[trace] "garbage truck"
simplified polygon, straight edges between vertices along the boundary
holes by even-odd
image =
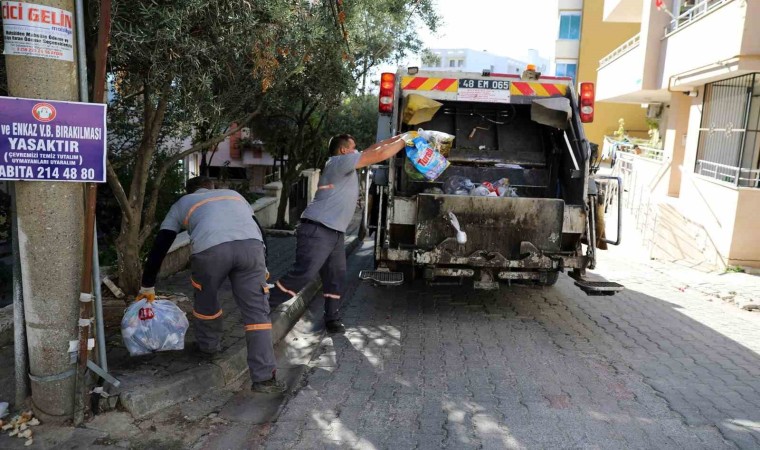
[[[559,273],[567,270],[577,286],[590,295],[613,295],[624,287],[587,273],[595,267],[598,243],[619,244],[621,226],[619,181],[596,174],[594,145],[586,139],[582,124],[594,121],[594,84],[581,82],[577,93],[570,78],[543,76],[529,65],[522,74],[428,71],[411,68],[381,74],[378,112],[377,140],[419,129],[446,132],[455,139],[445,155],[449,165],[435,181],[413,175],[403,151],[383,164],[371,166],[362,174],[363,206],[362,228],[374,237],[374,270],[361,271],[360,278],[381,285],[397,285],[420,278],[430,283],[462,283],[471,279],[475,289],[497,289],[501,283],[520,281],[550,286],[557,282]],[[509,195],[471,195],[478,190],[453,192],[450,185],[464,182],[481,187],[497,181],[508,185]],[[616,241],[607,240],[602,221],[605,208],[618,204]],[[609,195],[602,203],[599,198],[604,191]]]

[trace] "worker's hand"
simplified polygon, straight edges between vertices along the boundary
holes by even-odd
[[[270,273],[267,269],[265,277],[265,281],[268,281],[270,278]]]
[[[135,301],[139,301],[144,299],[149,302],[153,302],[156,298],[155,289],[154,287],[141,287],[141,288],[137,296]]]

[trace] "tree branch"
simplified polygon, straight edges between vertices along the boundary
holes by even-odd
[[[133,217],[131,208],[129,206],[129,202],[127,196],[109,159],[106,160],[107,179],[108,183],[118,203],[126,221],[131,222]]]
[[[160,167],[154,180],[154,185],[151,193],[149,197],[148,206],[145,213],[145,222],[140,233],[141,236],[145,235],[149,235],[155,225],[154,218],[163,179],[168,171],[177,162],[185,157],[197,152],[218,144],[231,135],[238,132],[244,127],[254,118],[260,114],[262,108],[263,102],[261,102],[256,110],[237,121],[238,126],[229,129],[224,133],[200,143],[194,145],[190,148],[168,158]]]

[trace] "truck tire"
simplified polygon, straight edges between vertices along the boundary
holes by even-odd
[[[546,277],[545,281],[539,281],[539,285],[549,287],[554,285],[557,283],[559,275],[559,271],[554,271],[552,272],[546,272]]]

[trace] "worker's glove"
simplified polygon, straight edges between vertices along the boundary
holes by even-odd
[[[144,299],[149,302],[153,302],[156,298],[155,289],[154,287],[141,287],[141,288],[136,298],[136,302]]]

